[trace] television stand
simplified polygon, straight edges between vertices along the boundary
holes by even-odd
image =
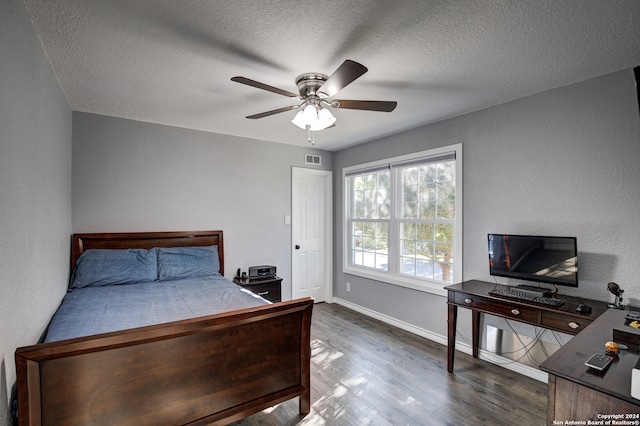
[[[511,290],[531,295],[537,297],[548,297],[556,292],[549,289],[528,285],[518,285],[513,287],[512,286]]]

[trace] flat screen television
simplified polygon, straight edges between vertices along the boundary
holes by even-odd
[[[488,234],[488,244],[490,275],[573,287],[578,287],[577,241],[575,237],[557,237],[520,235]]]

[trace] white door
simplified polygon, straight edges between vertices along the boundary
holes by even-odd
[[[328,171],[308,169],[293,168],[292,177],[292,298],[311,296],[317,303],[330,299],[331,281],[331,230],[332,226],[331,197],[332,173]]]

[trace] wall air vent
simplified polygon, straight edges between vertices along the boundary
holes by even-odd
[[[318,165],[318,166],[321,165],[321,156],[319,155],[309,154],[305,154],[305,164]]]

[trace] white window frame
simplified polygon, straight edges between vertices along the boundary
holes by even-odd
[[[349,211],[351,207],[351,196],[347,176],[360,171],[365,172],[386,167],[391,169],[394,165],[440,157],[449,154],[455,154],[455,176],[456,186],[454,230],[453,272],[454,282],[462,282],[462,219],[463,215],[462,147],[462,143],[453,145],[432,149],[343,168],[343,228],[343,272],[349,274],[426,292],[446,296],[445,286],[451,284],[436,280],[408,276],[400,273],[401,267],[398,254],[401,250],[400,233],[400,224],[402,220],[395,217],[398,213],[398,205],[401,201],[401,196],[396,189],[394,173],[391,173],[392,200],[390,225],[388,231],[389,243],[389,262],[388,271],[381,271],[351,264],[352,246],[352,238],[349,226],[350,222]]]

